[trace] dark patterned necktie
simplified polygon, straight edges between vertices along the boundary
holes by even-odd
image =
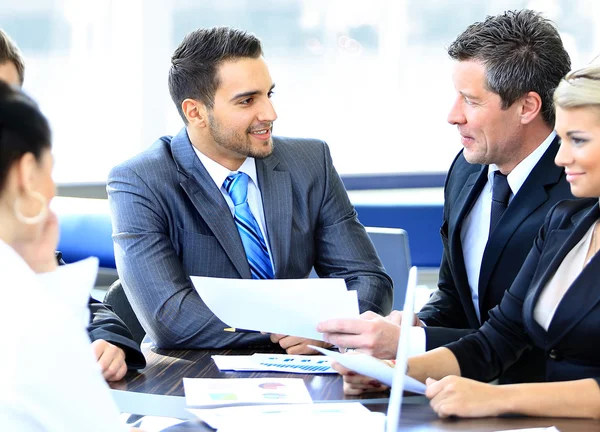
[[[253,279],[270,279],[274,277],[274,274],[266,244],[257,222],[250,210],[247,200],[247,193],[249,177],[246,173],[239,172],[226,178],[224,185],[234,204],[234,219],[244,247]]]
[[[507,180],[507,176],[502,174],[500,171],[495,171],[494,174],[492,194],[491,214],[490,221],[490,229],[489,234],[491,235],[497,225],[508,205],[511,192],[511,190]]]

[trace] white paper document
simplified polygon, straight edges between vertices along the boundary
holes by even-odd
[[[294,429],[289,426],[298,423],[301,418],[306,430],[328,430],[323,426],[328,425],[337,430],[341,429],[345,431],[382,431],[385,417],[380,413],[373,413],[357,401],[348,403],[329,403],[307,404],[246,406],[205,409],[188,409],[195,415],[213,428],[223,431],[255,431]],[[376,427],[379,421],[380,426]]]
[[[247,404],[312,403],[312,399],[303,380],[294,378],[248,378],[234,379],[183,378],[186,403],[188,407],[209,407]]]
[[[553,427],[532,428],[519,429],[515,429],[499,431],[497,432],[560,432],[556,427],[552,426]]]
[[[375,378],[388,386],[392,386],[393,377],[395,368],[391,367],[387,364],[378,359],[363,353],[355,353],[347,355],[310,345],[308,346],[330,357],[345,367],[354,371],[360,374]],[[405,376],[405,381],[404,390],[419,394],[425,394],[426,385],[409,376]]]
[[[338,373],[331,368],[331,360],[326,356],[302,355],[265,354],[256,353],[252,355],[213,355],[212,358],[220,371],[232,370],[237,371],[263,371],[310,374]]]
[[[191,280],[198,294],[215,315],[229,327],[302,337],[323,341],[323,334],[316,331],[317,324],[322,321],[337,318],[355,318],[359,316],[358,300],[356,291],[347,291],[344,279],[276,279],[264,280],[215,278],[191,276]]]

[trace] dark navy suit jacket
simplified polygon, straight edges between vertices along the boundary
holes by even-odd
[[[581,199],[561,202],[550,212],[519,274],[499,305],[490,312],[490,318],[479,331],[448,346],[458,359],[462,376],[484,381],[488,381],[498,376],[517,360],[522,353],[533,345],[544,353],[544,381],[562,381],[589,378],[600,379],[600,352],[596,344],[600,337],[600,254],[594,256],[569,288],[558,306],[548,330],[544,330],[533,318],[533,312],[541,293],[567,254],[582,238],[593,223],[600,218],[598,199]]]
[[[515,196],[488,240],[482,260],[479,282],[479,307],[481,319],[480,324],[473,304],[464,261],[461,240],[462,225],[487,181],[488,166],[468,163],[460,152],[450,168],[445,185],[444,217],[441,232],[444,249],[439,276],[438,289],[417,316],[426,324],[427,346],[428,350],[453,342],[479,328],[488,318],[488,312],[500,303],[505,291],[509,289],[518,273],[549,210],[559,201],[573,198],[562,168],[555,165],[554,160],[559,147],[559,139],[555,138]],[[541,352],[533,352],[517,366],[502,377],[502,382],[538,381],[543,379]]]

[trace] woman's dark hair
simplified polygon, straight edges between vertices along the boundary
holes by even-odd
[[[4,189],[10,167],[24,155],[31,152],[39,162],[41,158],[43,151],[51,147],[51,133],[47,119],[40,111],[36,103],[21,91],[5,83],[0,81],[0,192]]]

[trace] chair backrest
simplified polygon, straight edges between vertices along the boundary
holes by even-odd
[[[104,303],[111,306],[113,310],[125,323],[131,332],[135,341],[140,344],[145,335],[145,331],[141,325],[135,314],[125,293],[120,280],[116,280],[108,290],[104,298]]]
[[[395,228],[365,227],[368,234],[387,273],[393,281],[394,289],[394,295],[393,310],[402,310],[405,297],[409,271],[411,264],[411,259],[407,232],[403,229]],[[314,278],[318,277],[313,269],[308,277]]]
[[[393,228],[366,227],[366,230],[386,270],[387,274],[391,277],[394,287],[394,295],[393,310],[402,310],[405,297],[409,271],[411,266],[411,258],[407,232],[403,229]]]

